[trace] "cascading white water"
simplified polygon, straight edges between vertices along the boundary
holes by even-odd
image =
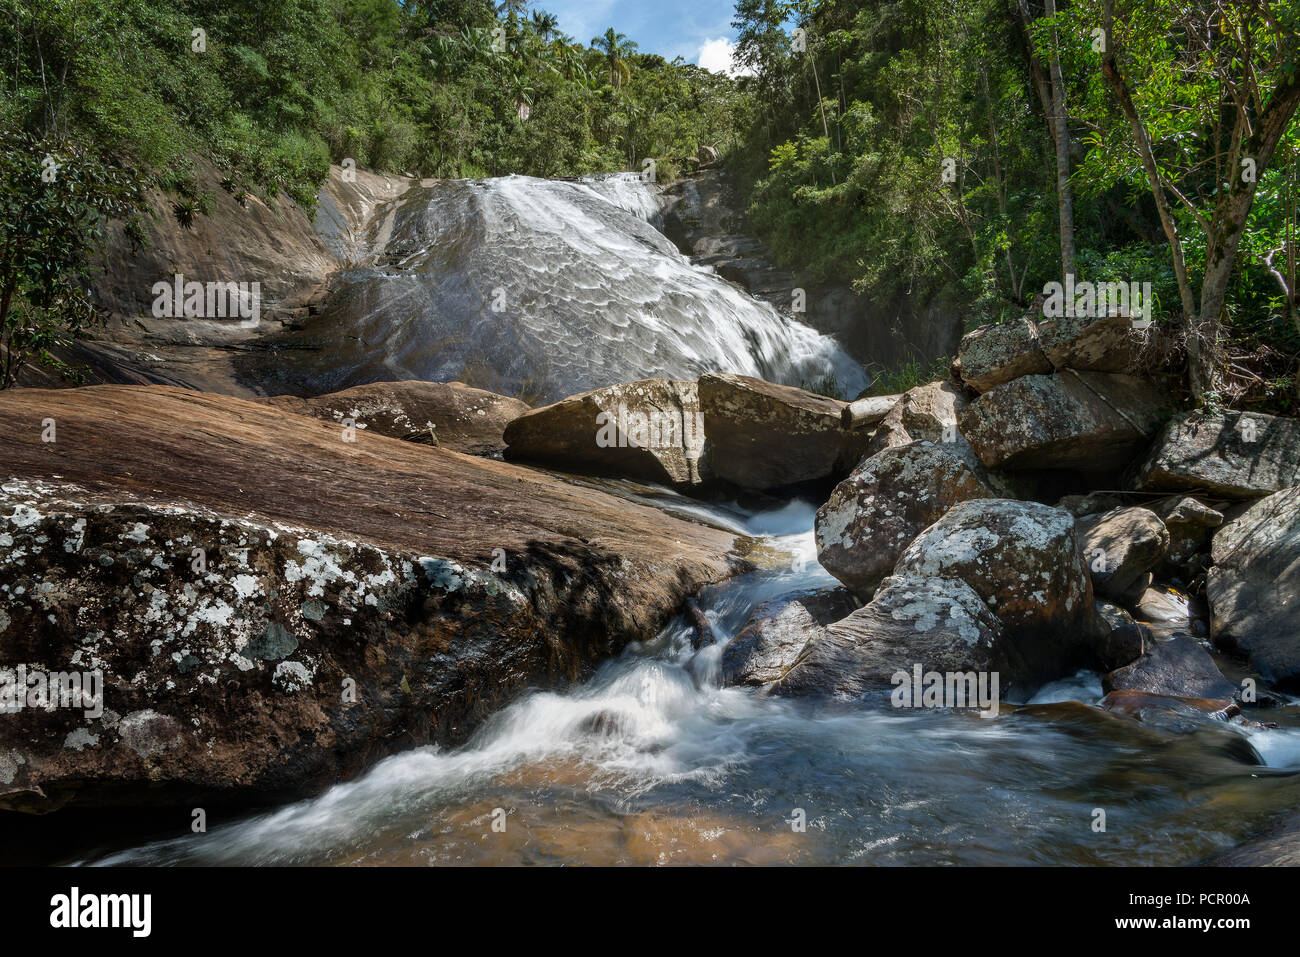
[[[779,313],[704,267],[696,267],[650,224],[659,206],[653,186],[630,174],[580,182],[543,180],[520,176],[440,183],[410,191],[397,206],[391,233],[373,265],[345,271],[321,317],[278,340],[271,355],[252,357],[254,377],[298,393],[326,392],[369,381],[399,379],[454,380],[544,402],[618,382],[650,377],[693,379],[708,371],[730,371],[788,384],[824,387],[831,380],[842,395],[852,397],[869,383],[865,372],[833,339]]]

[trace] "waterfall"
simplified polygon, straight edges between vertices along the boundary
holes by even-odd
[[[785,316],[704,267],[696,266],[651,224],[660,209],[656,187],[632,173],[573,181],[553,181],[520,176],[441,182],[412,189],[396,203],[389,236],[372,264],[344,270],[323,313],[302,328],[275,338],[271,352],[245,359],[246,373],[290,393],[322,393],[372,381],[411,379],[454,380],[543,403],[612,383],[648,377],[694,379],[706,371],[728,371],[793,385],[834,383],[840,394],[851,397],[868,384],[863,370],[832,338]]]

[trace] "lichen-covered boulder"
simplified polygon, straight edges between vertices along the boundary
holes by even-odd
[[[936,381],[911,389],[902,395],[877,426],[870,448],[871,452],[923,440],[934,442],[954,442],[959,438],[958,413],[970,403],[964,390],[956,383],[949,381]]]
[[[1013,649],[1003,645],[1001,625],[973,589],[959,581],[895,576],[887,579],[874,599],[842,620],[826,627],[806,647],[801,657],[775,685],[774,692],[785,695],[824,695],[853,698],[894,687],[893,677],[901,670],[910,676],[918,663],[924,672],[997,672],[1002,690],[1024,676],[1024,669]]]
[[[763,491],[847,474],[863,456],[870,438],[869,433],[846,429],[842,417],[847,403],[796,388],[771,383],[753,377],[723,373],[709,373],[699,379],[699,398],[713,475],[742,488]]]
[[[259,400],[282,410],[335,423],[342,428],[368,429],[372,433],[475,455],[497,455],[505,448],[504,431],[508,423],[528,411],[528,406],[520,400],[473,388],[459,382],[404,381],[372,383],[317,397],[278,396]]]
[[[1131,376],[1071,370],[1053,375],[1030,375],[1015,379],[981,395],[960,413],[960,429],[986,466],[1007,469],[1065,469],[1094,472],[1122,469],[1148,442],[1171,412],[1168,395],[1150,382]]]
[[[1097,617],[1091,580],[1081,557],[1073,515],[1050,506],[1002,499],[982,499],[959,503],[911,542],[895,566],[895,576],[958,580],[970,586],[996,615],[1035,679],[1045,681],[1070,675],[1083,667],[1096,667],[1102,657],[1101,644],[1110,629]]]
[[[703,459],[705,438],[696,383],[661,379],[644,379],[589,391],[522,414],[507,424],[504,433],[507,459],[544,464],[567,471],[641,479],[684,487],[699,485],[707,478]]]
[[[1029,318],[1022,318],[1011,322],[985,325],[966,334],[961,340],[957,360],[962,380],[978,392],[982,393],[1023,376],[1049,374],[1053,369],[1040,345],[1036,324]]]
[[[1151,571],[1158,566],[1164,557],[1169,543],[1169,534],[1163,522],[1153,511],[1138,507],[1120,507],[1098,515],[1085,516],[1077,522],[1083,556],[1091,574],[1095,592],[1127,604],[1134,604],[1151,584]]]
[[[746,624],[724,648],[721,662],[723,683],[729,685],[750,685],[765,684],[780,679],[794,663],[810,640],[815,640],[824,627],[847,616],[858,605],[846,589],[836,588],[831,590],[799,592],[763,603],[755,610]]]
[[[1120,315],[1095,316],[1078,316],[1045,318],[1037,323],[1039,343],[1047,359],[1055,369],[1108,372],[1133,372],[1145,341],[1145,333],[1134,329],[1132,317]]]
[[[892,573],[896,561],[911,541],[957,503],[974,498],[988,498],[995,495],[979,474],[979,464],[963,445],[926,442],[917,442],[902,447],[886,449],[864,460],[852,474],[838,485],[816,514],[815,535],[820,564],[864,600],[868,600],[881,580]]]
[[[1215,534],[1212,547],[1213,565],[1207,573],[1206,592],[1211,612],[1211,632],[1217,645],[1247,655],[1253,667],[1266,679],[1291,688],[1300,687],[1300,561],[1300,485],[1263,498]]]
[[[1300,484],[1300,420],[1243,411],[1212,414],[1193,412],[1174,417],[1160,433],[1147,457],[1136,470],[1135,487],[1145,490],[1198,492],[1223,499],[1250,499]]]

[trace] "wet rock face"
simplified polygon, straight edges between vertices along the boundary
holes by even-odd
[[[785,381],[817,381],[832,375],[846,392],[866,387],[867,377],[833,340],[753,299],[717,275],[693,267],[647,219],[655,188],[631,176],[609,181],[555,181],[513,176],[479,180],[439,181],[412,187],[394,204],[392,221],[370,261],[341,273],[320,313],[296,329],[266,340],[267,349],[240,358],[243,377],[274,391],[301,395],[320,394],[383,379],[455,380],[537,404],[633,378],[663,377],[691,381],[707,370],[724,369]]]
[[[696,383],[661,379],[645,379],[583,393],[518,416],[505,429],[508,459],[549,465],[564,470],[637,478],[682,487],[700,485],[706,477],[704,465],[705,433]]]
[[[1035,503],[986,498],[958,504],[914,540],[903,553],[895,567],[895,575],[956,580],[967,583],[1000,620],[1009,639],[1023,657],[1030,674],[1042,681],[1057,679],[1098,663],[1098,644],[1110,631],[1097,617],[1091,581],[1081,558],[1073,516],[1062,510]]]
[[[292,396],[279,396],[261,400],[284,411],[319,419],[344,427],[349,423],[356,428],[407,441],[432,445],[471,455],[498,455],[505,447],[503,433],[508,423],[528,411],[528,406],[519,400],[472,388],[458,382],[440,383],[410,381],[393,383],[374,383],[323,396],[305,399]]]
[[[746,376],[710,372],[699,379],[699,399],[714,476],[746,489],[770,490],[848,473],[865,453],[868,436],[843,427],[843,410],[847,403],[788,386],[783,386]]]
[[[1217,645],[1243,653],[1264,678],[1290,688],[1300,687],[1300,604],[1295,597],[1300,591],[1300,487],[1292,487],[1260,500],[1214,535],[1212,550],[1214,563],[1207,573],[1206,591],[1211,611],[1211,631]]]
[[[1087,516],[1077,521],[1083,557],[1091,573],[1095,592],[1127,604],[1134,604],[1151,584],[1151,571],[1159,565],[1166,553],[1169,543],[1169,533],[1161,519],[1151,510],[1135,507],[1121,507],[1099,515]]]
[[[1123,375],[1069,371],[1052,376],[1028,375],[998,386],[971,403],[960,415],[961,430],[986,466],[1008,469],[1068,469],[1093,472],[1121,469],[1146,445],[1169,413],[1168,397],[1158,388],[1145,380]]]
[[[1300,484],[1300,421],[1257,413],[1187,413],[1174,417],[1160,434],[1135,474],[1138,489],[1199,492],[1226,499],[1249,499]]]
[[[45,812],[66,803],[134,804],[199,799],[236,803],[297,797],[348,776],[397,748],[462,740],[484,716],[525,686],[569,680],[634,640],[652,638],[694,590],[739,568],[729,535],[529,470],[359,431],[353,443],[341,441],[336,427],[253,402],[166,388],[23,390],[0,394],[0,476],[0,574],[0,667],[59,672],[100,670],[103,675],[103,713],[91,718],[83,708],[29,708],[0,719],[0,807]],[[57,441],[40,441],[45,417],[58,423]]]
[[[914,538],[945,514],[953,505],[970,499],[993,497],[994,493],[976,472],[977,464],[967,460],[957,445],[918,442],[898,448],[886,449],[863,461],[853,473],[836,487],[827,502],[816,512],[815,531],[819,563],[864,600],[869,600],[880,581],[893,572],[897,560]]]
[[[809,642],[816,640],[826,626],[843,618],[855,609],[856,603],[846,589],[838,588],[830,591],[801,592],[763,603],[754,611],[749,621],[724,648],[722,658],[723,682],[728,685],[758,685],[780,680],[793,665]]]
[[[1180,636],[1149,643],[1145,653],[1130,664],[1107,674],[1103,682],[1105,691],[1130,691],[1184,698],[1232,700],[1240,689],[1225,679],[1209,653],[1190,637]]]
[[[894,687],[893,676],[901,670],[910,676],[918,663],[924,671],[951,672],[997,672],[1007,681],[1023,675],[1023,668],[1008,661],[1000,623],[972,588],[959,581],[898,576],[887,579],[873,601],[815,635],[798,660],[775,685],[775,692],[786,695],[825,695],[853,698]]]
[[[1002,324],[981,326],[962,337],[958,353],[958,361],[962,380],[977,392],[984,393],[998,386],[1026,375],[1042,375],[1052,372],[1052,366],[1041,348],[1035,323],[1028,318]]]

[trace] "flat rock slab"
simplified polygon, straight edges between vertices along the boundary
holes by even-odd
[[[1053,375],[1028,375],[1005,383],[980,396],[960,413],[960,429],[986,466],[1007,469],[1066,469],[1096,472],[1122,469],[1144,448],[1171,411],[1167,394],[1144,379],[1118,374],[1068,371]]]
[[[1300,420],[1257,413],[1208,414],[1196,412],[1175,416],[1160,433],[1149,454],[1136,471],[1135,487],[1144,490],[1201,492],[1216,498],[1249,499],[1300,484]]]
[[[844,428],[843,413],[847,403],[799,389],[741,375],[709,373],[699,379],[699,399],[714,476],[746,489],[770,490],[849,473],[865,453],[870,434]]]
[[[1213,565],[1207,573],[1206,589],[1211,611],[1211,633],[1217,645],[1245,654],[1265,679],[1294,688],[1300,682],[1300,486],[1269,495],[1215,533],[1212,546]]]
[[[29,708],[0,721],[0,806],[44,812],[67,803],[132,804],[197,800],[256,801],[306,794],[353,774],[395,749],[463,739],[483,717],[525,687],[572,679],[628,642],[652,638],[695,589],[737,570],[733,535],[517,466],[361,432],[345,443],[336,425],[284,412],[266,404],[164,387],[102,387],[67,390],[17,390],[0,394],[0,584],[0,668],[103,671],[103,714]]]
[[[372,383],[317,397],[278,396],[260,400],[284,411],[332,422],[343,428],[348,426],[395,438],[439,447],[471,455],[496,455],[505,448],[503,433],[508,422],[529,411],[529,407],[520,400],[473,388],[458,382],[445,383],[405,381]]]

